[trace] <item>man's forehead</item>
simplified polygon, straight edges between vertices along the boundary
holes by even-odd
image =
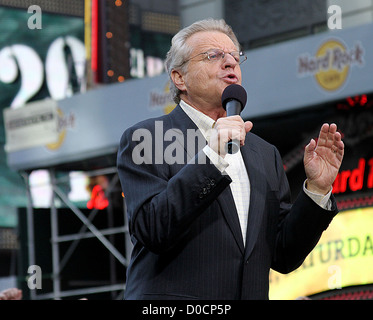
[[[237,50],[232,40],[224,33],[217,31],[202,31],[194,34],[186,40],[188,44],[193,50],[199,49],[197,50],[207,50],[212,48],[216,48],[226,50]]]

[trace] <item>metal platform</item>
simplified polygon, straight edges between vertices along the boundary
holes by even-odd
[[[103,292],[111,292],[112,299],[122,299],[124,295],[125,283],[125,279],[117,279],[114,271],[115,265],[113,259],[117,259],[122,266],[127,267],[132,246],[129,237],[125,202],[123,198],[123,204],[124,226],[114,226],[104,229],[98,229],[92,222],[99,209],[93,209],[87,217],[74,203],[70,201],[67,195],[59,186],[59,181],[55,177],[55,172],[53,168],[49,170],[53,192],[50,210],[51,230],[52,265],[53,269],[52,275],[53,287],[52,292],[48,293],[38,294],[38,290],[30,290],[30,300],[41,300],[71,298],[75,296],[88,295]],[[101,243],[111,254],[110,267],[110,285],[90,286],[74,290],[65,290],[61,289],[61,273],[71,257],[81,240],[96,237]],[[36,253],[35,242],[35,228],[33,219],[34,211],[31,194],[29,179],[30,173],[24,172],[20,172],[23,178],[27,187],[28,204],[27,211],[27,224],[29,265],[33,265],[37,264],[35,258]],[[59,235],[58,215],[56,203],[56,199],[60,199],[82,223],[80,230],[76,234]],[[101,169],[85,172],[89,176],[106,175],[111,174],[112,178],[106,191],[108,196],[118,182],[118,177],[115,166]],[[111,236],[120,233],[124,234],[125,244],[125,255],[117,249],[110,240]],[[60,253],[60,245],[67,242],[69,243],[68,249],[61,258]],[[109,218],[114,214],[112,206],[109,204],[107,210]]]

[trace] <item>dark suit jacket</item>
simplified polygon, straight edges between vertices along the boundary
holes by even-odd
[[[247,134],[245,145],[241,150],[251,184],[250,206],[248,215],[247,238],[243,240],[232,194],[229,187],[231,179],[216,168],[204,154],[200,145],[193,149],[188,145],[186,129],[198,129],[179,105],[170,114],[154,119],[146,120],[126,130],[121,138],[117,162],[119,175],[127,206],[131,238],[134,246],[126,280],[126,299],[268,299],[270,268],[285,274],[300,266],[308,254],[312,250],[338,210],[332,195],[332,211],[324,210],[301,191],[294,204],[290,203],[290,190],[278,150],[251,132]],[[185,162],[172,164],[168,160],[156,165],[154,153],[165,152],[168,146],[176,152],[182,152]],[[144,149],[142,154],[149,164],[137,165],[133,152],[142,142]],[[154,141],[146,146],[134,133],[140,128],[148,132]],[[173,139],[161,143],[164,134],[168,129]],[[155,128],[155,121],[163,126],[163,133]]]

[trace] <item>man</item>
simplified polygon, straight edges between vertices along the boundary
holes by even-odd
[[[331,191],[331,187],[340,167],[344,152],[344,146],[335,124],[322,126],[317,144],[313,138],[305,148],[304,163],[307,179],[294,205],[290,204],[290,191],[279,153],[276,148],[250,132],[253,125],[250,121],[244,122],[239,115],[227,117],[221,101],[222,92],[230,84],[241,84],[240,63],[246,59],[239,52],[239,44],[230,27],[222,20],[209,19],[195,23],[176,34],[166,60],[166,66],[172,82],[171,90],[178,105],[170,114],[159,118],[146,120],[126,130],[121,139],[117,161],[119,174],[127,205],[131,238],[134,246],[126,280],[126,299],[268,299],[270,267],[285,274],[299,267],[338,211]],[[241,150],[235,154],[227,154],[225,147],[228,140],[239,139]],[[179,152],[181,147],[185,161],[165,159],[171,145]],[[203,146],[191,144],[190,134],[193,130],[199,132],[205,140]],[[144,147],[145,132],[152,136],[152,142]],[[171,132],[172,139],[163,134],[156,136],[160,132]],[[142,153],[138,151],[141,143],[143,147]],[[143,134],[143,141],[139,137],[139,132]]]

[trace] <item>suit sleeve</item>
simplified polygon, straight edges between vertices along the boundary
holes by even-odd
[[[290,205],[290,192],[285,172],[282,165],[278,151],[276,149],[277,166],[277,170],[279,177],[280,185],[279,189],[280,209],[278,229],[275,248],[275,252],[272,263],[272,268],[277,271],[283,273],[288,273],[299,267],[318,242],[323,232],[329,225],[333,218],[338,212],[336,201],[332,194],[330,198],[332,204],[331,210],[327,210],[321,207],[312,200],[302,189],[299,194],[293,205]]]
[[[138,143],[132,139],[133,129],[127,129],[121,139],[118,152],[117,163],[118,172],[125,197],[128,215],[130,232],[132,236],[149,250],[155,253],[160,253],[169,250],[187,235],[190,226],[193,222],[231,182],[229,177],[221,174],[219,170],[210,162],[202,150],[188,163],[180,166],[181,170],[173,172],[170,165],[166,163],[154,164],[154,161],[150,161],[146,164],[137,164],[133,161],[132,152]]]

